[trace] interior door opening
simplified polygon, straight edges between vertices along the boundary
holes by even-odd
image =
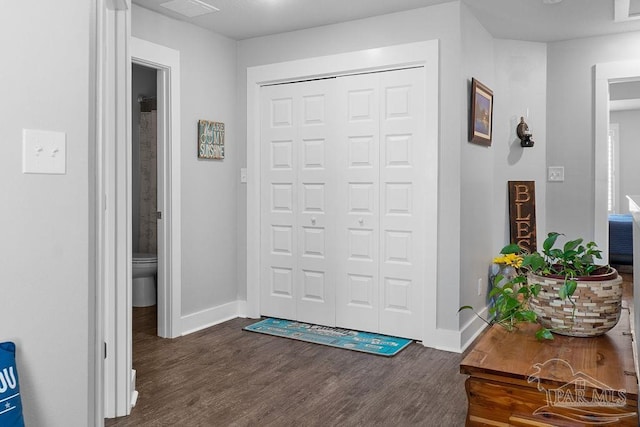
[[[624,211],[627,204],[626,200],[620,201],[625,195],[625,190],[615,183],[615,179],[624,180],[619,176],[613,176],[614,187],[619,189],[617,203],[610,201],[612,186],[609,149],[612,103],[619,101],[610,96],[612,84],[620,85],[625,96],[630,93],[629,83],[638,82],[640,77],[640,62],[634,61],[624,61],[598,64],[595,68],[595,141],[594,148],[595,166],[594,205],[594,240],[603,251],[603,263],[609,263],[609,250],[610,246],[609,223],[610,206],[616,206],[616,210]],[[623,102],[634,102],[629,99]]]
[[[158,74],[163,71],[134,63],[132,64],[131,109],[132,139],[131,152],[132,163],[131,174],[132,187],[131,191],[132,213],[131,222],[132,272],[133,276],[132,285],[132,328],[135,333],[141,317],[155,317],[156,328],[152,332],[157,336],[157,288],[164,288],[164,283],[159,283],[159,279],[165,280],[163,276],[156,273],[162,269],[163,258],[157,258],[162,249],[158,247],[158,216],[162,216],[158,201],[163,199],[163,194],[158,194],[161,189],[157,184],[162,182],[162,170],[158,168],[159,148],[163,149],[158,143],[157,90]]]

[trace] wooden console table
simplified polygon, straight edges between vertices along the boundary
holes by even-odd
[[[524,324],[517,331],[509,332],[496,324],[482,335],[460,365],[461,373],[468,375],[466,390],[468,401],[467,426],[558,426],[595,425],[638,426],[638,387],[632,348],[632,338],[629,330],[629,309],[624,307],[620,321],[616,327],[603,336],[591,338],[576,338],[555,335],[554,341],[538,342],[533,335],[538,325]]]

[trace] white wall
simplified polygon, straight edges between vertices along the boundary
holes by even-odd
[[[0,140],[4,151],[0,159],[0,287],[0,341],[12,340],[18,345],[17,356],[26,426],[81,427],[92,424],[93,399],[91,382],[95,379],[88,349],[94,335],[92,295],[95,289],[92,230],[90,220],[90,176],[93,172],[93,163],[89,166],[90,151],[95,144],[90,132],[90,46],[94,6],[85,0],[62,0],[58,2],[39,2],[35,8],[32,2],[4,2],[0,16],[0,50],[4,59],[0,68]],[[23,174],[21,170],[22,156],[22,132],[24,128],[66,132],[67,172],[63,175]]]
[[[468,142],[468,132],[470,108],[471,79],[475,78],[493,90],[496,86],[494,63],[493,38],[471,13],[466,5],[462,5],[461,11],[462,57],[463,61],[461,71],[458,77],[458,86],[459,112],[461,119],[458,138],[461,150],[460,242],[460,305],[472,305],[478,310],[486,305],[487,281],[487,273],[493,246],[493,235],[491,225],[494,213],[493,187],[494,153],[500,141],[496,137],[489,147]],[[469,311],[462,311],[459,317],[461,326],[475,316]],[[483,280],[481,295],[478,295],[478,280]],[[494,96],[499,100],[501,95],[494,92]],[[494,113],[494,128],[498,116]]]
[[[169,18],[134,5],[132,11],[132,36],[180,51],[182,136],[181,144],[182,284],[182,316],[188,315],[212,308],[237,299],[236,253],[237,237],[236,232],[238,217],[236,202],[239,184],[238,158],[244,155],[239,146],[239,137],[235,114],[236,96],[236,42],[227,38],[183,22]],[[197,155],[197,124],[199,119],[225,122],[225,160],[198,160]]]
[[[510,238],[508,200],[508,181],[535,181],[536,195],[537,240],[539,249],[547,233],[546,220],[546,193],[547,189],[546,176],[547,128],[547,96],[546,92],[547,78],[547,45],[542,43],[507,40],[495,40],[494,45],[497,95],[496,99],[495,112],[498,119],[494,121],[494,185],[496,210],[493,225],[493,254],[497,255],[500,249],[508,243]],[[535,140],[534,147],[522,148],[515,129],[523,115]]]
[[[461,116],[465,117],[460,130],[461,146],[461,220],[460,273],[460,305],[471,305],[479,311],[487,305],[487,293],[491,286],[488,282],[488,271],[492,259],[510,240],[508,200],[508,180],[536,181],[537,228],[540,242],[545,230],[545,204],[546,184],[545,180],[546,88],[546,44],[494,39],[481,25],[464,4],[461,15],[463,72],[461,77],[463,86],[461,105]],[[472,76],[494,91],[493,137],[491,147],[468,143],[468,118],[470,114],[470,93]],[[527,116],[526,120],[534,134],[535,147],[531,148],[522,148],[515,132],[520,116]],[[460,314],[460,325],[463,343],[472,336],[477,325],[466,324],[474,317],[472,312],[465,311]],[[478,296],[478,280],[482,280],[481,292]]]
[[[638,168],[638,162],[640,159],[640,145],[638,142],[640,135],[640,110],[629,110],[625,111],[611,112],[610,117],[610,123],[619,123],[619,169],[617,174],[617,178],[619,183],[619,192],[617,199],[617,213],[629,213],[629,207],[626,195],[636,195],[640,194],[640,168]]]
[[[277,35],[246,40],[239,42],[238,61],[238,127],[243,139],[241,161],[242,166],[246,166],[246,68],[252,66],[412,42],[439,39],[440,45],[440,177],[439,224],[441,230],[447,230],[439,239],[439,267],[438,293],[439,311],[438,315],[439,327],[457,330],[458,319],[456,313],[458,300],[459,268],[459,184],[460,180],[459,131],[461,120],[459,116],[460,84],[459,2],[454,2],[441,5],[372,18]],[[238,258],[239,298],[246,299],[246,187],[242,187],[238,197],[238,208],[240,220],[238,227]]]
[[[593,65],[600,63],[640,59],[640,32],[609,36],[579,39],[548,44],[547,129],[547,166],[565,166],[565,182],[549,184],[547,188],[547,230],[563,232],[570,238],[582,237],[588,240],[594,239],[594,121]]]

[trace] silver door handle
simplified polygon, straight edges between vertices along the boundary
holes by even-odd
[[[312,225],[315,225],[316,223],[316,217],[312,217],[311,220]]]

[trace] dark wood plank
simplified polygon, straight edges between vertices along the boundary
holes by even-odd
[[[243,327],[255,321],[250,319],[237,319],[173,340],[157,338],[149,316],[154,310],[135,308],[134,313],[134,367],[137,371],[139,399],[130,416],[106,421],[106,426],[171,426],[334,425],[463,425],[466,414],[465,377],[457,372],[462,355],[425,348],[414,343],[394,357],[388,358],[243,331]]]

